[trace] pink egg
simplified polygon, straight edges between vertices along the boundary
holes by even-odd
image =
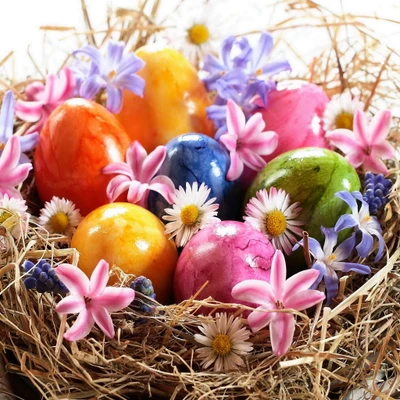
[[[206,227],[195,235],[184,248],[179,258],[174,278],[174,290],[175,300],[179,302],[189,298],[193,295],[208,281],[207,285],[201,292],[198,299],[203,299],[210,296],[219,301],[227,303],[239,303],[240,301],[231,297],[231,291],[234,285],[246,279],[257,279],[269,282],[271,262],[274,253],[274,249],[270,242],[263,234],[247,224],[234,221],[223,221]]]
[[[266,162],[285,152],[291,150],[304,147],[316,147],[329,148],[327,141],[325,140],[322,119],[325,107],[329,100],[324,91],[314,84],[300,81],[289,81],[277,85],[277,89],[268,93],[268,103],[265,111],[262,111],[263,118],[266,123],[266,130],[275,131],[278,135],[278,145],[276,150],[270,155],[264,157]]]

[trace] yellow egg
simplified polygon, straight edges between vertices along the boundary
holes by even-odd
[[[87,215],[79,225],[72,239],[72,246],[79,250],[80,256],[78,265],[89,277],[100,259],[105,259],[110,265],[114,265],[122,269],[125,273],[145,276],[152,281],[158,301],[165,304],[172,300],[172,286],[174,271],[177,263],[178,255],[176,247],[173,241],[168,239],[164,232],[164,225],[157,217],[147,210],[139,206],[128,203],[117,202],[101,206]]]

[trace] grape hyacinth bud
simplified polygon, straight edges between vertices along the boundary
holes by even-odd
[[[389,191],[392,185],[392,182],[384,177],[384,175],[380,174],[375,175],[371,172],[367,172],[364,177],[364,189],[363,198],[369,205],[369,210],[371,215],[376,215],[380,209],[381,209],[387,204]]]
[[[28,274],[24,280],[25,287],[30,290],[35,289],[40,293],[48,292],[49,293],[54,293],[65,294],[69,291],[64,284],[60,280],[56,274],[55,270],[51,266],[46,260],[39,260],[36,264],[29,260],[25,260],[23,264],[24,272]]]
[[[130,287],[136,291],[151,299],[155,299],[156,295],[151,280],[143,276],[138,276],[140,277],[135,278],[133,282],[131,283]],[[152,312],[153,308],[150,301],[146,301],[144,297],[137,296],[132,303],[133,306],[139,308],[140,311],[145,312]]]

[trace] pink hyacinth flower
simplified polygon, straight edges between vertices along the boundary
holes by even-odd
[[[6,143],[3,151],[0,156],[0,195],[5,195],[6,193],[9,197],[22,198],[20,192],[15,187],[21,184],[27,177],[32,167],[32,163],[19,163],[21,155],[21,148],[19,139],[15,136],[11,136]]]
[[[231,181],[240,177],[243,171],[245,165],[251,169],[257,171],[261,170],[267,163],[261,156],[270,154],[276,149],[278,142],[278,137],[275,131],[263,131],[265,125],[261,113],[256,113],[246,122],[245,115],[238,105],[233,101],[229,99],[227,103],[227,126],[228,132],[220,136],[219,140],[226,148],[230,154],[230,166],[226,178]]]
[[[295,316],[288,312],[276,312],[279,310],[286,309],[303,310],[317,304],[323,300],[326,296],[321,291],[309,289],[319,276],[319,271],[311,269],[305,270],[298,273],[286,280],[286,263],[282,252],[278,249],[273,256],[271,268],[270,283],[259,280],[246,280],[239,283],[232,288],[232,296],[240,300],[261,305],[248,316],[248,323],[253,332],[258,331],[269,324],[272,349],[275,356],[279,357],[285,354],[288,350],[293,340],[295,328]]]
[[[353,127],[353,131],[346,129],[336,129],[326,135],[330,142],[344,153],[347,160],[350,164],[356,168],[362,166],[363,170],[378,173],[387,174],[388,170],[382,159],[390,159],[394,157],[395,151],[392,145],[386,139],[390,131],[391,117],[391,112],[388,110],[379,111],[373,118],[369,124],[366,116],[361,110],[357,110],[354,117]]]
[[[46,79],[46,84],[39,82],[34,82],[28,85],[25,90],[27,101],[18,100],[15,108],[16,114],[21,120],[36,124],[29,128],[28,133],[38,131],[40,131],[48,117],[56,107],[72,97],[74,94],[76,84],[74,75],[68,67],[64,67],[57,75],[53,74],[49,74]]]
[[[111,179],[107,187],[107,195],[111,203],[116,200],[123,192],[128,191],[127,200],[131,203],[146,207],[148,195],[148,191],[153,190],[159,193],[171,204],[173,203],[173,196],[175,192],[175,188],[171,179],[163,175],[155,176],[166,156],[166,146],[159,146],[148,155],[145,149],[138,141],[134,141],[127,150],[126,155],[127,163],[119,162],[112,163],[103,168],[103,174],[119,174]]]
[[[55,311],[61,314],[69,314],[80,313],[72,326],[64,335],[65,339],[71,341],[80,340],[88,335],[96,323],[107,337],[113,338],[115,333],[113,323],[110,314],[112,312],[118,311],[126,307],[134,300],[135,292],[133,289],[125,287],[106,287],[109,277],[109,264],[104,260],[100,260],[92,274],[90,280],[82,270],[75,266],[70,264],[61,264],[55,270],[57,275],[69,290],[70,295],[61,300],[57,305]]]

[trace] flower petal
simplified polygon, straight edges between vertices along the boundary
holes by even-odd
[[[143,162],[142,169],[139,180],[143,183],[149,183],[152,177],[157,173],[161,166],[166,156],[166,146],[159,146],[149,154]]]
[[[125,76],[114,80],[114,84],[120,88],[125,89],[126,89],[137,95],[143,98],[143,94],[145,86],[145,80],[141,77],[136,75],[132,75],[130,76]]]
[[[0,121],[0,143],[5,143],[12,134],[13,132],[14,120],[14,116],[15,100],[13,92],[10,90],[5,94],[1,108]]]
[[[340,216],[334,228],[335,232],[339,232],[345,229],[354,227],[359,225],[358,221],[356,219],[353,215],[345,214],[341,216]]]
[[[365,148],[369,146],[368,124],[367,119],[365,114],[362,110],[358,109],[357,109],[354,116],[353,123],[353,130],[356,135],[360,138],[362,142],[361,145]]]
[[[105,80],[99,75],[92,75],[83,82],[80,89],[80,96],[91,101],[95,96],[101,89],[105,88],[107,84]]]
[[[361,241],[356,247],[357,252],[360,257],[364,258],[368,257],[372,249],[373,245],[373,239],[372,235],[368,232],[362,228],[361,233],[362,233],[362,237]]]
[[[96,266],[92,273],[90,280],[89,286],[89,290],[87,296],[90,297],[94,297],[100,295],[104,290],[107,284],[109,277],[109,264],[103,259],[101,259]]]
[[[18,100],[15,107],[15,113],[17,117],[24,121],[29,122],[36,122],[40,119],[42,115],[43,103],[39,101],[26,101]]]
[[[109,85],[106,86],[107,99],[106,103],[106,107],[110,112],[115,114],[121,111],[122,105],[122,101],[123,93],[121,88],[119,88]]]
[[[75,322],[69,330],[64,334],[64,338],[69,341],[76,341],[82,339],[88,335],[92,329],[94,324],[94,320],[90,312],[85,308],[79,313],[79,314]]]
[[[130,305],[133,300],[135,296],[135,292],[133,289],[126,287],[106,287],[100,296],[97,297],[93,300],[95,304],[103,307],[109,312],[113,312],[118,311],[125,308]]]
[[[226,177],[227,180],[232,181],[237,179],[242,175],[244,167],[243,161],[240,158],[237,152],[230,152],[230,164]]]
[[[333,269],[334,268],[327,268],[324,276],[324,280],[326,288],[326,301],[327,299],[326,305],[329,306],[331,302],[336,296],[338,292],[339,286],[339,282],[338,277],[336,273]]]
[[[355,240],[356,242],[355,233],[353,233],[350,238],[349,238],[345,240],[340,244],[338,246],[335,250],[334,253],[335,256],[337,261],[341,261],[348,258],[353,250],[355,246]]]
[[[270,335],[273,354],[277,357],[284,355],[288,350],[292,344],[295,328],[295,319],[293,315],[289,313],[277,313],[270,323]]]
[[[95,322],[106,336],[110,338],[113,338],[115,333],[113,324],[112,319],[105,307],[100,306],[95,304],[92,304],[90,310]]]
[[[253,332],[256,332],[263,328],[269,324],[276,314],[275,312],[266,312],[263,310],[270,309],[274,309],[274,308],[271,304],[271,307],[266,307],[265,305],[260,307],[259,307],[254,311],[249,314],[248,318],[248,322],[249,326]]]
[[[323,250],[325,257],[328,257],[332,255],[334,246],[336,246],[337,242],[338,235],[336,231],[332,228],[329,228],[321,227],[321,231],[324,235],[325,236],[325,240]]]
[[[219,142],[223,144],[229,152],[236,151],[237,145],[237,136],[233,134],[227,133],[223,134],[219,137]]]
[[[77,50],[72,53],[74,56],[78,54],[83,54],[87,56],[93,61],[96,66],[100,68],[101,67],[103,62],[103,58],[99,50],[95,47],[91,45],[87,45],[82,48]]]
[[[16,136],[11,136],[7,141],[4,149],[0,157],[0,171],[4,174],[6,170],[8,172],[15,168],[18,164],[20,157],[21,153],[20,146],[20,142]],[[1,175],[0,180],[1,181],[3,177]]]
[[[271,34],[267,32],[262,32],[260,35],[259,39],[258,44],[253,51],[252,62],[252,66],[254,70],[258,69],[260,64],[263,59],[269,56],[272,50],[273,46],[273,38]]]
[[[76,266],[69,264],[64,263],[55,268],[55,272],[60,279],[65,285],[71,293],[71,294],[75,295],[86,296],[88,292],[89,286],[89,279],[86,275],[81,269]]]
[[[162,175],[161,175],[154,177],[150,182],[150,183],[147,189],[155,191],[161,194],[166,200],[169,204],[173,204],[174,200],[175,187],[173,182],[169,177]]]
[[[349,272],[351,271],[356,272],[362,274],[367,274],[371,273],[371,269],[367,266],[362,264],[349,262],[340,262],[336,263],[332,263],[332,268],[335,270],[339,270],[343,272]]]
[[[270,280],[270,284],[272,288],[272,290],[275,295],[275,299],[282,301],[284,293],[285,288],[286,274],[286,264],[285,259],[283,254],[281,250],[276,250],[273,256],[272,260]]]
[[[77,295],[69,295],[61,300],[57,305],[55,309],[55,311],[61,314],[73,314],[81,312],[85,307],[85,302],[84,297]]]
[[[110,180],[110,181],[107,186],[106,191],[107,196],[110,202],[114,202],[118,197],[120,195],[124,192],[128,190],[129,190],[131,184],[132,184],[129,178],[123,175],[119,175]]]
[[[256,171],[260,171],[266,164],[266,162],[261,156],[254,152],[244,147],[241,147],[238,151],[239,156],[244,164],[248,167]]]
[[[267,282],[253,279],[249,279],[241,282],[235,285],[232,289],[232,296],[236,299],[256,304],[274,304],[276,301],[271,285]]]
[[[386,139],[390,131],[390,128],[392,116],[390,110],[379,110],[375,115],[369,125],[369,142],[373,146],[382,142]]]
[[[289,62],[285,60],[281,61],[278,61],[266,64],[266,65],[262,67],[262,76],[271,76],[279,73],[285,71],[292,71],[292,68]]]
[[[286,299],[284,304],[286,308],[290,308],[301,311],[313,306],[317,304],[325,299],[325,294],[318,290],[306,290],[300,291],[295,293],[291,296]],[[315,277],[317,278],[319,274],[317,270],[308,270],[316,273]]]
[[[310,288],[315,282],[319,275],[319,271],[312,269],[301,271],[296,274],[292,276],[285,282],[284,301],[285,307],[287,300],[285,300],[294,294],[294,293],[301,292],[305,290]]]
[[[36,146],[38,142],[39,138],[39,132],[35,132],[19,137],[21,149],[22,152],[27,152],[33,150]]]
[[[227,105],[227,124],[228,132],[237,136],[240,137],[243,130],[245,126],[245,116],[243,112],[237,104],[232,100],[228,98]]]
[[[126,152],[126,160],[128,164],[133,172],[133,179],[139,179],[141,172],[143,164],[147,156],[147,153],[143,146],[139,143],[141,142],[135,140],[131,143]]]

